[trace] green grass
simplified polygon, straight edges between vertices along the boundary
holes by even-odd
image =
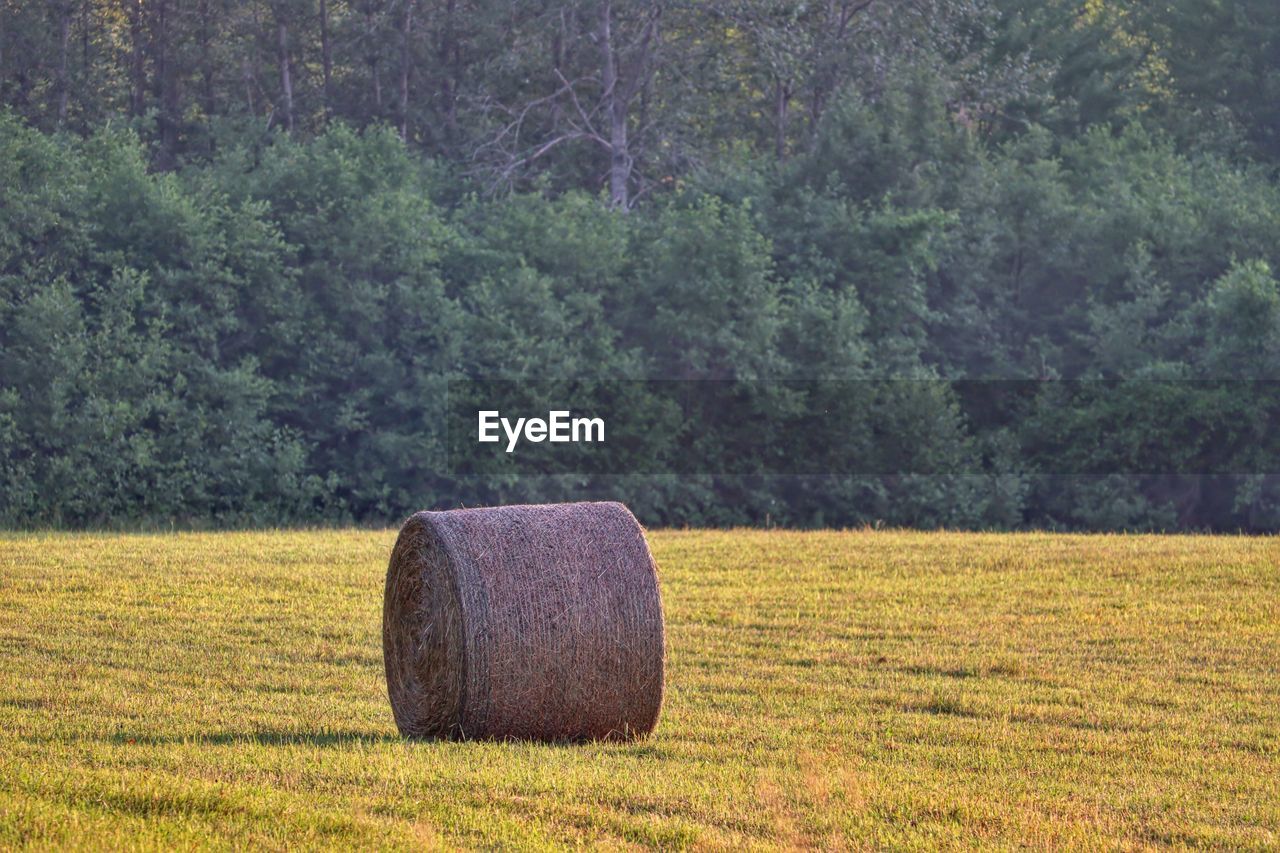
[[[656,735],[636,744],[557,746],[404,742],[394,731],[381,669],[380,624],[382,581],[394,531],[144,535],[6,535],[0,538],[0,846],[522,846],[574,845],[911,847],[974,846],[1137,847],[1174,844],[1280,847],[1280,542],[1274,538],[929,534],[914,533],[655,532],[650,536],[662,573],[669,639],[668,697]]]

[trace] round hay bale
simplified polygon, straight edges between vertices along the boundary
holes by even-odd
[[[656,724],[663,696],[665,641],[656,567],[639,523],[624,505],[613,502],[515,506],[416,513],[404,524],[392,554],[385,586],[383,635],[385,668],[393,714],[401,734],[412,737],[527,739],[553,741],[627,738],[648,735]]]

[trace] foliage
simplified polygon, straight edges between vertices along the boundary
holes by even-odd
[[[1280,185],[1276,180],[1276,29],[1267,4],[937,0],[909,5],[844,0],[793,7],[770,0],[515,4],[493,0],[104,2],[0,3],[0,523],[8,525],[245,525],[323,521],[383,523],[425,505],[606,495],[628,499],[649,523],[1273,529],[1280,514],[1271,386],[1244,382],[1280,379]],[[695,477],[522,476],[509,461],[463,473],[448,466],[446,403],[463,379],[592,381],[593,394],[618,378],[732,382],[735,407],[771,416],[734,420],[712,394],[662,400],[641,386],[608,388],[645,419],[631,434],[630,472],[695,451],[707,464]],[[1050,381],[1184,381],[1177,399],[1149,406]],[[842,472],[778,471],[758,448],[785,442],[843,456]],[[1012,394],[941,386],[936,380],[1044,383]]]

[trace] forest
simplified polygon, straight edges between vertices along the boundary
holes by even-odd
[[[394,524],[417,508],[597,497],[625,500],[646,524],[1280,531],[1280,19],[1273,0],[702,0],[0,0],[0,526],[78,528]],[[449,452],[447,397],[477,393],[492,379],[539,400],[538,383],[572,381],[641,413],[634,459],[609,469],[458,464]],[[806,426],[781,440],[824,462],[803,472],[756,458],[761,434],[794,418]],[[686,451],[692,423],[707,444],[693,468],[644,466]],[[799,416],[817,411],[843,413],[818,425]],[[655,380],[716,393],[661,391]]]

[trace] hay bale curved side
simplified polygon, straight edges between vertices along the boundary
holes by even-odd
[[[635,737],[649,734],[656,724],[663,696],[665,638],[656,567],[638,522],[622,503],[605,502],[518,506],[417,513],[405,523],[390,559],[384,603],[384,655],[389,694],[398,729],[407,736],[568,740]]]

